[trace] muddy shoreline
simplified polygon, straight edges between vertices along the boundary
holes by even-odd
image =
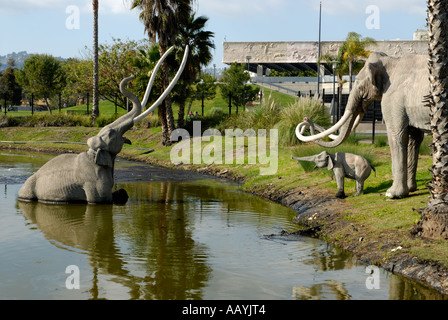
[[[363,229],[363,225],[356,225],[344,219],[343,215],[347,207],[344,199],[335,199],[334,194],[314,188],[308,188],[298,187],[286,190],[281,190],[269,184],[256,187],[247,192],[292,208],[297,214],[295,221],[301,228],[313,231],[306,235],[320,238],[337,247],[352,253],[354,257],[363,263],[376,265],[388,271],[405,277],[411,280],[433,288],[444,295],[448,295],[448,269],[436,263],[429,261],[422,261],[412,256],[404,250],[396,250],[402,242],[402,236],[392,232],[376,237],[368,236]],[[166,180],[175,181],[187,181],[204,179],[204,177],[216,179],[222,179],[240,184],[244,183],[245,178],[234,174],[231,170],[219,170],[211,166],[198,168],[188,165],[176,165],[148,159],[145,163],[129,157],[117,159],[115,173],[115,182],[150,181]],[[15,149],[51,153],[50,151],[24,147],[14,148],[2,147],[7,150]],[[55,154],[68,152],[66,150],[53,150]],[[385,251],[394,253],[385,257]],[[409,238],[413,237],[409,231]]]

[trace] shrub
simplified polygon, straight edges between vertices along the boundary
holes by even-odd
[[[255,129],[253,130],[262,129],[269,129],[274,128],[276,124],[280,119],[281,105],[275,100],[270,95],[262,104],[256,106],[252,109],[245,112],[241,112],[233,115],[224,120],[224,121],[216,128],[222,132],[227,128],[238,128],[243,130],[250,129]]]
[[[137,123],[137,127],[142,128],[150,128],[157,127],[161,125],[159,119],[157,115],[149,115],[147,116],[139,122]]]
[[[374,145],[377,147],[383,147],[387,146],[388,142],[388,140],[387,136],[381,135],[383,136],[376,136],[374,140]]]
[[[330,117],[321,101],[308,97],[300,97],[296,102],[281,110],[280,116],[280,120],[277,125],[279,132],[279,143],[285,145],[295,145],[300,143],[295,134],[295,130],[298,124],[302,122],[305,116],[313,120],[313,122],[323,127],[327,127],[331,124]]]

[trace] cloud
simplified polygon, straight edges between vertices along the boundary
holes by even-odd
[[[410,14],[426,15],[426,9],[427,7],[426,0],[406,0],[406,3],[402,0],[355,0],[357,1],[349,0],[333,0],[331,1],[322,1],[322,11],[327,14],[334,15],[343,15],[364,14],[367,7],[372,5],[377,7],[382,12],[388,13],[393,12],[400,12]],[[319,3],[315,6],[318,7]]]
[[[92,0],[13,0],[15,1],[7,0],[0,0],[0,14],[21,14],[39,11],[45,11],[64,12],[67,7],[71,5],[78,6],[82,12],[92,12]],[[100,14],[123,14],[130,13],[131,0],[99,0],[99,8]]]
[[[261,14],[268,14],[273,11],[287,8],[287,4],[289,0],[243,0],[245,1],[237,0],[202,0],[199,4],[200,11],[207,15],[207,12],[212,12],[216,14],[220,14],[222,16],[231,17],[248,15]]]
[[[12,1],[8,0],[0,0],[0,13],[14,14],[25,13],[42,10],[61,10],[71,3],[67,0],[16,0]]]

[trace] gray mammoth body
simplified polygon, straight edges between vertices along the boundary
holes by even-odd
[[[366,179],[370,176],[372,168],[375,172],[375,168],[364,158],[358,155],[340,152],[333,154],[324,151],[319,154],[307,157],[293,157],[291,158],[300,161],[305,161],[314,162],[317,168],[323,168],[327,167],[328,170],[333,170],[337,184],[338,190],[336,196],[338,198],[345,198],[346,196],[344,190],[344,178],[354,179],[356,182],[356,190],[355,197],[363,193],[364,183]]]
[[[55,157],[43,166],[26,181],[19,191],[18,199],[24,201],[58,202],[71,203],[76,202],[99,203],[115,203],[127,200],[127,194],[123,196],[122,191],[113,193],[114,179],[114,164],[116,156],[122,149],[124,143],[131,144],[129,140],[122,136],[137,122],[144,118],[158,106],[170,92],[178,80],[185,66],[189,51],[187,45],[180,68],[168,87],[153,105],[142,113],[142,108],[147,102],[155,76],[162,62],[173,49],[172,47],[162,56],[151,75],[144,98],[142,102],[133,94],[125,89],[127,83],[135,77],[132,76],[124,79],[120,84],[120,90],[122,94],[129,98],[133,105],[132,110],[105,127],[95,136],[88,139],[87,144],[90,150],[77,154],[65,154]]]
[[[320,133],[309,136],[303,136],[305,128],[313,126],[312,120],[306,118],[296,128],[296,135],[299,140],[307,142],[313,141],[324,147],[336,147],[346,140],[362,119],[368,108],[374,100],[381,101],[382,111],[387,130],[392,162],[393,185],[386,192],[386,197],[397,198],[404,198],[417,189],[416,174],[419,148],[425,133],[430,131],[429,122],[429,110],[424,104],[430,89],[428,68],[426,55],[409,55],[399,58],[392,58],[383,53],[373,52],[366,61],[365,65],[357,76],[347,104],[346,110],[340,121],[327,130],[317,126],[316,128]],[[333,141],[322,141],[324,137],[328,137]],[[339,130],[339,135],[334,134]]]

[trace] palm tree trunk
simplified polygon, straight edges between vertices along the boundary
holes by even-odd
[[[93,100],[92,115],[92,119],[96,119],[99,115],[99,102],[98,79],[98,23],[98,0],[93,0],[92,2],[94,19],[93,20]]]
[[[441,238],[448,239],[448,151],[447,147],[448,143],[448,107],[446,95],[448,91],[448,0],[428,0],[428,16],[429,50],[429,67],[430,93],[428,97],[428,105],[430,108],[430,124],[432,132],[433,165],[431,169],[432,177],[432,181],[428,185],[430,193],[430,200],[422,216],[421,224],[423,237],[433,239]]]
[[[178,115],[177,126],[178,128],[182,128],[184,127],[185,109],[185,100],[183,100],[179,102],[179,108]],[[186,97],[187,95],[187,85],[184,83],[182,83],[181,93],[182,97]]]
[[[159,108],[159,118],[161,122],[162,132],[162,141],[163,145],[171,145],[171,134],[175,129],[175,125],[171,103],[171,99],[169,94]],[[161,67],[163,76],[162,85],[163,91],[165,91],[169,84],[169,70],[167,62],[163,60]],[[160,55],[161,57],[167,51],[166,45],[162,44],[162,39],[159,39]]]
[[[349,93],[351,92],[352,88],[352,84],[353,80],[352,82],[353,74],[353,63],[351,59],[349,61]]]

